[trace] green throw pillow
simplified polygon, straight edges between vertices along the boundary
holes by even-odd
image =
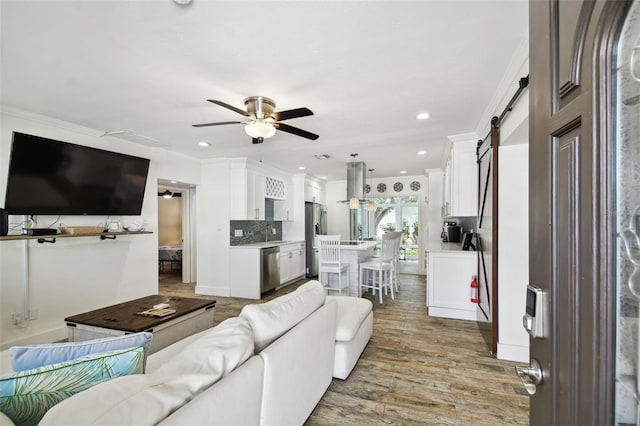
[[[128,349],[96,353],[73,360],[0,376],[0,410],[10,418],[17,425],[36,425],[50,408],[63,400],[96,384],[116,377],[143,372],[144,355],[145,351],[143,347],[137,347]]]

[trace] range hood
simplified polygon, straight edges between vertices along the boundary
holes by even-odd
[[[347,164],[347,198],[345,202],[349,203],[349,199],[356,198],[362,202],[365,202],[365,189],[366,167],[365,162],[351,162]]]

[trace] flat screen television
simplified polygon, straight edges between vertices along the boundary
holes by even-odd
[[[6,188],[5,209],[11,215],[140,215],[144,196],[149,164],[149,159],[141,158],[17,132],[13,132],[12,147]]]

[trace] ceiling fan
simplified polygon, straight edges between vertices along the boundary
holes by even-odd
[[[312,111],[305,107],[276,112],[275,109],[276,104],[272,99],[261,96],[252,96],[244,100],[246,111],[235,107],[224,102],[217,100],[208,99],[208,101],[231,110],[248,118],[248,121],[230,121],[198,124],[194,124],[193,127],[201,127],[232,124],[245,124],[245,130],[248,135],[252,137],[252,143],[257,144],[262,143],[265,139],[273,136],[276,130],[282,131],[313,140],[318,139],[319,135],[289,125],[281,122],[289,119],[313,115]]]

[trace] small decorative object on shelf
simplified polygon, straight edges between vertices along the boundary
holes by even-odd
[[[419,182],[418,181],[414,181],[410,183],[410,189],[413,191],[417,191],[419,190],[421,186]]]
[[[401,192],[403,189],[403,184],[399,182],[395,182],[397,183],[394,183],[393,188],[395,192]]]
[[[386,184],[382,183],[379,183],[377,186],[377,188],[378,192],[383,193],[386,191]]]

